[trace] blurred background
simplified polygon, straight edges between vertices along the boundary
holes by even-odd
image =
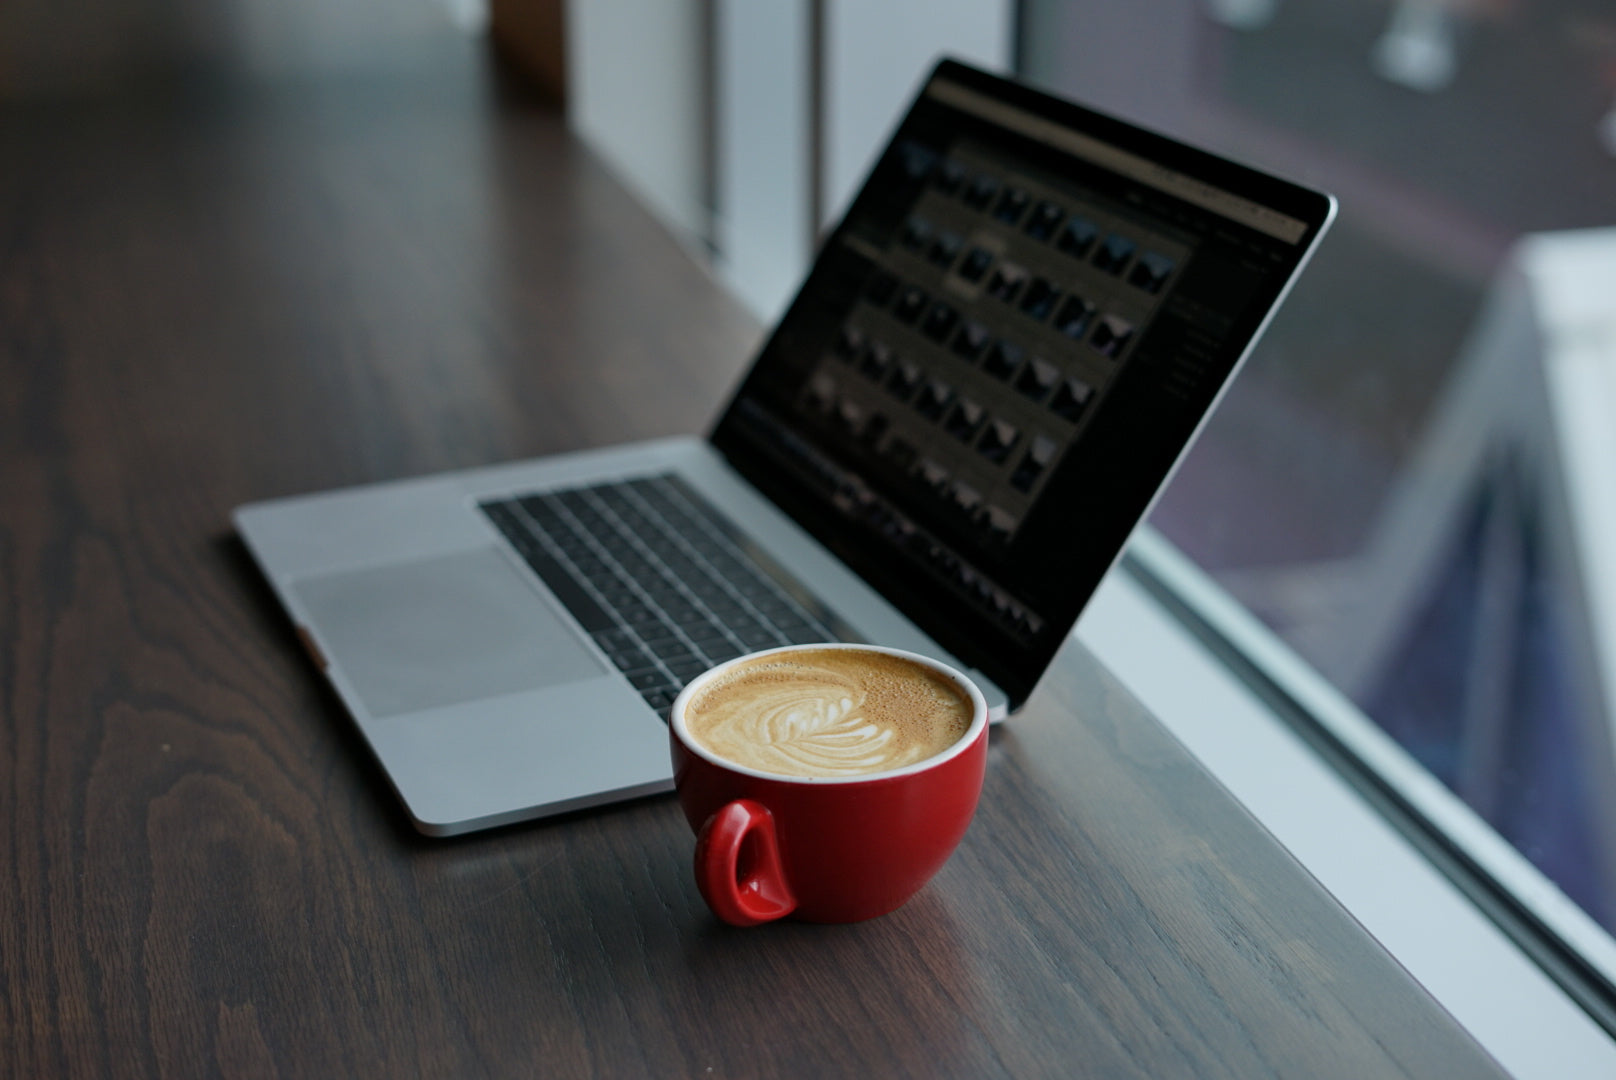
[[[1022,67],[1028,76],[1073,96],[1332,191],[1342,202],[1339,222],[1157,509],[1151,523],[1608,929],[1616,918],[1616,772],[1609,564],[1616,535],[1589,524],[1616,487],[1616,454],[1604,457],[1616,419],[1616,322],[1616,192],[1616,8],[1588,0],[1183,0],[1127,5],[1032,3],[1024,10]],[[1584,356],[1567,339],[1603,334],[1593,349],[1593,384],[1575,382]],[[1565,394],[1604,400],[1589,416],[1566,412]]]

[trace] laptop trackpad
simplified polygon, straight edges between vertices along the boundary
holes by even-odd
[[[575,631],[497,549],[487,548],[408,563],[301,579],[291,587],[312,621],[315,634],[333,664],[342,671],[372,717],[392,716],[476,699],[510,694],[599,676],[609,671],[580,641]]]

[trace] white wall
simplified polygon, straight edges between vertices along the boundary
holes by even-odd
[[[825,144],[823,148],[823,222],[827,226],[839,219],[893,128],[936,60],[944,53],[999,73],[1008,73],[1014,57],[1014,3],[1005,0],[825,0]]]
[[[715,23],[716,105],[715,264],[720,279],[763,321],[773,321],[796,290],[811,258],[810,17],[809,0],[718,0]]]
[[[703,101],[705,43],[700,0],[570,0],[566,12],[570,125],[602,156],[632,190],[671,227],[688,238],[703,238],[708,230],[705,188]]]

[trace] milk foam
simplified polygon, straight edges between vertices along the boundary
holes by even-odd
[[[761,771],[799,776],[845,777],[889,771],[929,758],[958,742],[972,722],[972,703],[951,681],[928,667],[886,653],[829,649],[795,651],[737,667],[702,690],[686,707],[686,726],[695,741],[718,756]]]

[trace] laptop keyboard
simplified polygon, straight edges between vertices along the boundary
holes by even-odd
[[[666,718],[675,695],[688,681],[715,664],[752,651],[781,645],[856,639],[839,620],[781,570],[750,551],[736,528],[689,486],[670,474],[484,502],[480,507],[659,716]]]

